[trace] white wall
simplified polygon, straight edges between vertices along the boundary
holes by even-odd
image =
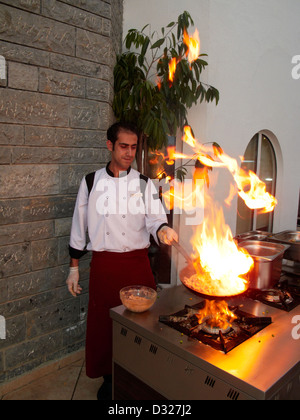
[[[277,196],[279,203],[275,211],[274,230],[295,229],[297,219],[300,179],[299,161],[300,151],[299,141],[300,127],[300,103],[299,99],[300,89],[300,80],[294,80],[291,75],[292,66],[291,61],[293,56],[299,53],[300,34],[299,29],[300,2],[296,0],[215,0],[210,3],[209,81],[220,90],[221,99],[217,108],[208,107],[207,118],[207,131],[210,138],[218,138],[228,153],[236,157],[243,154],[248,143],[254,134],[261,130],[270,130],[277,138],[279,143],[276,147],[279,166],[277,185]],[[232,211],[230,224],[235,228],[235,216]],[[280,161],[280,147],[282,152],[283,162]],[[197,126],[197,117],[193,118]]]
[[[124,0],[125,11],[124,24],[124,35],[130,27],[140,28],[150,22],[153,30],[167,24],[185,10],[190,12],[200,33],[201,41],[201,51],[208,54],[208,70],[203,79],[220,90],[220,101],[217,107],[213,104],[197,106],[188,115],[197,138],[203,141],[217,141],[228,154],[236,158],[244,154],[246,148],[253,135],[262,130],[269,130],[274,136],[278,162],[277,198],[279,202],[274,215],[274,232],[296,228],[300,181],[299,159],[300,155],[300,80],[292,79],[292,57],[300,54],[300,28],[299,24],[300,8],[300,0],[185,0]],[[220,202],[227,194],[231,177],[224,171],[214,175],[216,196]],[[236,201],[229,210],[225,210],[226,220],[235,234],[236,220]]]

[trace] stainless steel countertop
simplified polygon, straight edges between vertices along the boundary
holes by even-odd
[[[170,288],[164,289],[158,293],[158,299],[152,308],[146,312],[140,314],[130,312],[122,305],[110,310],[112,319],[141,335],[158,345],[184,359],[188,362],[221,379],[229,382],[241,390],[259,399],[263,396],[269,398],[284,384],[297,374],[300,374],[300,340],[293,339],[292,332],[296,325],[291,322],[295,316],[300,315],[300,306],[288,313],[241,296],[228,300],[229,305],[242,305],[241,310],[259,316],[271,316],[273,323],[231,351],[226,355],[202,343],[181,334],[181,333],[159,322],[159,315],[169,315],[183,309],[186,304],[191,306],[198,303],[203,299],[195,295],[182,285]]]

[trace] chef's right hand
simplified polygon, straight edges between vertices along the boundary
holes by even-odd
[[[179,242],[178,241],[178,235],[176,231],[171,228],[167,226],[163,226],[158,232],[157,235],[158,237],[160,242],[167,245],[171,245],[173,241]]]
[[[79,294],[81,293],[82,289],[79,284],[79,268],[77,267],[70,267],[70,271],[66,283],[68,287],[69,292],[75,297]]]

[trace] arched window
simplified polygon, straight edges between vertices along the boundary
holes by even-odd
[[[275,196],[276,190],[277,164],[275,151],[270,139],[262,131],[252,138],[245,152],[242,168],[246,170],[250,170],[258,175],[259,178],[266,184],[267,192]],[[239,197],[238,202],[237,227],[236,232],[238,234],[254,230],[272,232],[273,226],[273,212],[263,214],[257,210],[253,211],[246,206],[243,200]]]

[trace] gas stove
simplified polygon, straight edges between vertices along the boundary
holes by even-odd
[[[111,310],[111,316],[113,320],[113,349],[114,385],[115,399],[164,399],[175,400],[256,399],[260,400],[273,399],[300,399],[300,341],[299,330],[300,304],[289,310],[272,306],[246,294],[229,299],[227,303],[237,317],[231,324],[229,331],[209,333],[197,328],[195,314],[203,305],[204,300],[182,285],[161,290],[155,304],[149,311],[139,314],[133,313],[120,306]],[[177,321],[177,329],[167,323]],[[134,395],[129,393],[134,389]]]
[[[265,304],[276,308],[282,310],[289,312],[300,305],[300,287],[299,276],[295,276],[290,274],[283,273],[280,279],[279,283],[270,289],[261,290],[249,289],[247,292],[247,296],[255,300],[257,300]]]
[[[229,307],[230,311],[233,311],[236,318],[233,322],[224,329],[215,327],[211,327],[205,322],[199,325],[198,317],[199,311],[203,310],[205,303],[204,301],[191,307],[186,305],[184,309],[176,313],[169,316],[160,316],[159,321],[196,340],[207,345],[208,345],[217,350],[222,351],[226,354],[237,346],[245,341],[272,323],[272,317],[260,317],[244,312],[237,308]]]

